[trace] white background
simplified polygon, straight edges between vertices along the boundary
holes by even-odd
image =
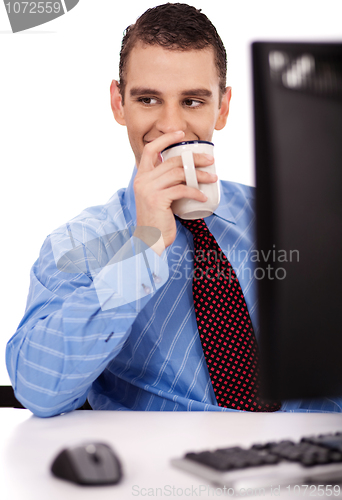
[[[49,23],[21,33],[12,34],[4,3],[0,2],[0,52],[1,56],[0,83],[1,247],[1,272],[0,385],[10,384],[4,362],[5,344],[14,333],[24,313],[29,284],[29,273],[45,238],[52,230],[78,214],[86,207],[105,203],[116,190],[127,185],[134,164],[125,129],[115,122],[110,109],[109,88],[112,79],[117,79],[120,46],[124,29],[148,8],[157,5],[154,1],[80,0],[79,4],[67,14]],[[255,40],[304,41],[342,41],[342,0],[202,0],[187,2],[202,9],[216,27],[226,47],[228,58],[228,84],[234,89],[228,126],[214,136],[216,165],[219,178],[254,185],[253,159],[250,42]]]

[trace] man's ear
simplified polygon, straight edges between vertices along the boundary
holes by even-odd
[[[122,97],[119,90],[119,86],[117,81],[113,80],[110,87],[111,102],[111,106],[115,120],[120,124],[122,125],[126,125],[124,115],[124,111],[122,103]]]
[[[229,112],[230,101],[231,99],[232,93],[232,89],[231,87],[227,87],[222,97],[221,106],[219,111],[219,115],[216,122],[215,126],[215,130],[220,130],[224,128],[226,124]]]

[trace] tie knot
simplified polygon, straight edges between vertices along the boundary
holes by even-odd
[[[202,219],[190,220],[185,220],[180,218],[176,216],[177,220],[186,228],[195,236],[205,233],[209,232],[208,228],[203,218]]]

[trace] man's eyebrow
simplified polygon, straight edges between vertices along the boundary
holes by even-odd
[[[143,87],[132,87],[134,88],[130,89],[130,96],[133,97],[141,95],[147,96],[145,95],[157,95],[157,96],[161,95],[161,92],[157,90],[151,88]]]
[[[163,94],[158,90],[146,87],[133,87],[130,91],[130,96],[133,97],[144,95],[142,96],[159,96]],[[203,97],[212,98],[213,94],[210,90],[203,88],[197,88],[193,89],[183,90],[180,95],[184,97],[189,96]]]
[[[182,91],[181,94],[183,96],[189,96],[206,97],[211,98],[213,95],[211,91],[207,89],[203,88],[194,88],[196,89],[191,89]]]

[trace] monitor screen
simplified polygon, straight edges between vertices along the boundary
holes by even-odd
[[[257,235],[259,259],[258,281],[259,291],[260,341],[264,393],[267,397],[286,399],[308,398],[342,394],[342,165],[342,44],[322,43],[287,43],[255,42],[252,46],[253,72],[255,149],[257,193]]]

